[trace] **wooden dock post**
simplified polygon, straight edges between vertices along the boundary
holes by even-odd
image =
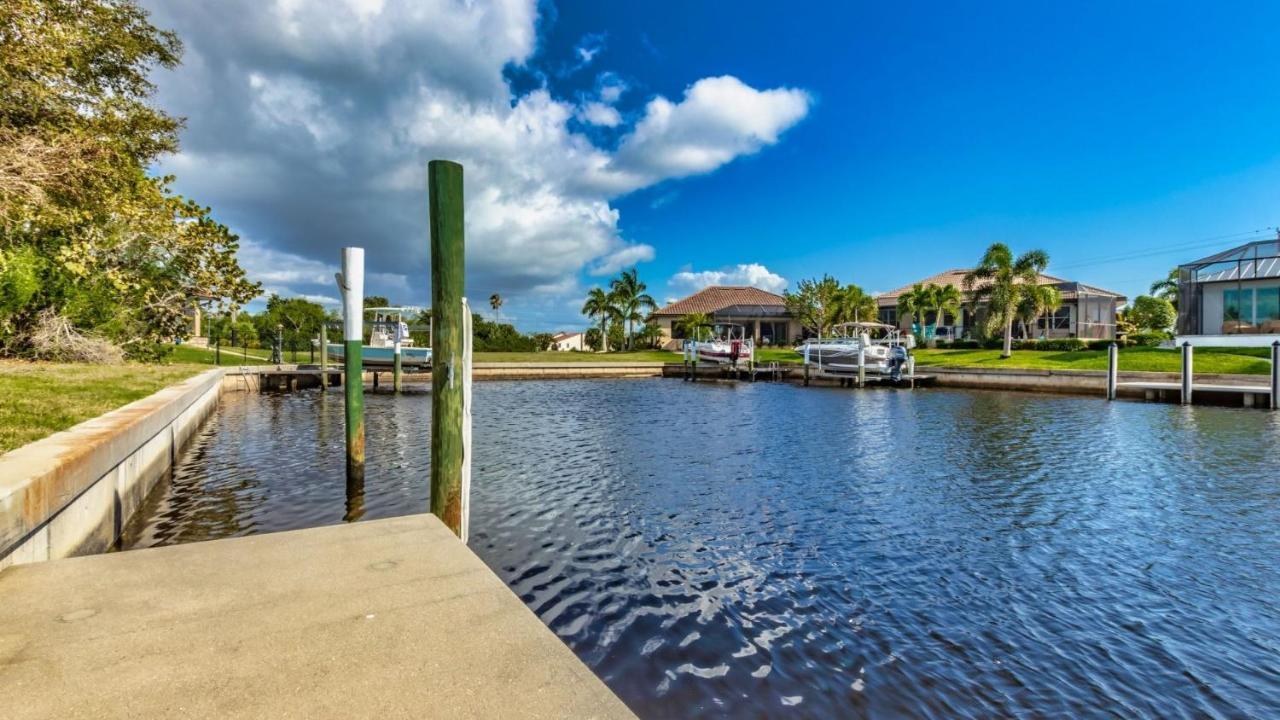
[[[1271,350],[1271,360],[1272,364],[1270,378],[1270,409],[1275,410],[1280,409],[1280,339],[1272,343]]]
[[[363,385],[362,371],[364,265],[364,248],[349,247],[343,248],[342,272],[336,277],[343,302],[344,328],[344,361],[345,371],[343,380],[345,403],[346,455],[347,480],[349,485],[356,482],[363,484],[365,465],[365,438]]]
[[[1181,386],[1181,404],[1188,405],[1192,403],[1193,381],[1193,347],[1189,341],[1185,341],[1182,347],[1182,362],[1181,367],[1182,371]]]
[[[320,369],[321,373],[320,382],[322,392],[327,391],[328,385],[328,364],[327,341],[327,322],[322,322],[320,328]]]
[[[804,374],[803,379],[803,385],[807,387],[810,385],[810,345],[806,342],[804,346],[803,359]]]
[[[860,344],[858,355],[858,387],[861,388],[865,387],[866,380],[865,363],[865,346]]]
[[[1106,392],[1108,401],[1114,401],[1117,396],[1118,364],[1118,346],[1113,341],[1108,348],[1108,366]]]
[[[464,387],[469,381],[470,366],[466,365],[464,327],[464,263],[465,259],[463,181],[463,166],[452,161],[432,160],[428,166],[428,176],[432,298],[433,388],[431,436],[430,511],[465,542],[467,538],[468,499],[465,486],[464,465],[470,450],[464,443],[467,435]]]

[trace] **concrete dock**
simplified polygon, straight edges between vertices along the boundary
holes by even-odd
[[[628,718],[635,717],[519,599],[432,515],[417,516],[21,565],[0,572],[0,705],[6,720],[33,718],[269,717]]]

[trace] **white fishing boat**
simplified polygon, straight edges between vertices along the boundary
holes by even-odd
[[[404,308],[365,308],[375,314],[370,326],[371,330],[368,344],[363,345],[361,350],[362,366],[372,368],[393,368],[398,343],[402,368],[425,368],[431,365],[432,352],[430,347],[416,347],[410,335],[408,325],[402,319],[402,314],[410,309]],[[344,345],[339,343],[328,343],[328,354],[340,362],[344,358]]]
[[[696,362],[735,366],[739,363],[749,363],[754,357],[754,340],[747,336],[745,326],[733,323],[717,323],[700,329],[697,334],[704,339],[686,340],[685,347],[686,359],[696,359]]]
[[[857,373],[859,366],[859,355],[863,354],[863,367],[867,373],[891,374],[894,367],[894,347],[901,347],[908,350],[914,347],[914,336],[902,333],[896,326],[875,322],[853,322],[839,324],[833,327],[834,334],[830,337],[810,338],[794,349],[804,357],[806,363],[815,364],[825,371],[837,373]]]

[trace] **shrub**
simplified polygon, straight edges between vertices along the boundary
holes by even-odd
[[[1128,341],[1134,345],[1148,347],[1154,347],[1158,346],[1169,339],[1170,335],[1165,332],[1144,332],[1132,334],[1128,337]]]
[[[1015,349],[1037,351],[1073,352],[1086,349],[1088,345],[1084,340],[1077,338],[1056,338],[1058,339],[1035,340],[1025,340],[1015,341],[1014,345]]]
[[[979,349],[983,346],[981,342],[974,340],[956,340],[949,344],[952,349]]]

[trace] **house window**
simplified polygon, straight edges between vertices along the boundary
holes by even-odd
[[[786,344],[788,341],[787,334],[788,322],[764,321],[760,321],[760,337],[762,345],[769,345],[774,346]]]
[[[879,309],[878,319],[879,318],[880,323],[897,326],[897,310],[893,307],[885,307]]]
[[[1226,334],[1234,334],[1254,332],[1254,305],[1253,288],[1247,289],[1225,289],[1223,295],[1223,320],[1222,331]]]
[[[1256,288],[1255,307],[1255,322],[1259,332],[1271,334],[1280,332],[1280,287]]]

